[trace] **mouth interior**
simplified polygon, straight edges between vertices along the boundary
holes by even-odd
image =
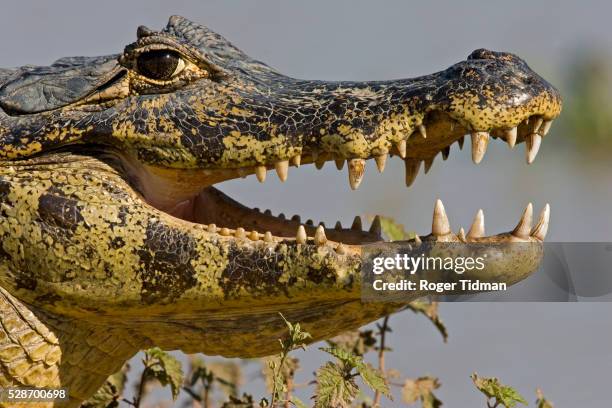
[[[294,240],[302,225],[308,237],[316,237],[317,226],[310,219],[304,223],[297,215],[289,219],[282,213],[274,217],[269,210],[262,212],[256,208],[252,209],[235,201],[213,186],[223,181],[255,174],[262,183],[267,171],[275,168],[282,181],[287,177],[287,161],[294,166],[312,164],[319,168],[329,161],[334,161],[339,169],[348,161],[349,181],[354,189],[354,159],[349,159],[330,152],[314,151],[305,147],[299,159],[285,161],[284,169],[279,170],[278,163],[232,169],[180,170],[161,169],[143,165],[132,166],[128,171],[132,183],[148,203],[157,209],[182,220],[207,226],[208,230],[225,236],[248,237],[255,240]],[[397,142],[386,152],[357,160],[362,167],[358,175],[361,181],[366,160],[376,161],[376,167],[382,172],[388,154],[402,157],[406,164],[406,184],[411,185],[421,167],[428,171],[437,155],[441,153],[445,161],[448,156],[451,144],[457,142],[462,149],[465,135],[469,132],[468,128],[449,118],[434,114],[427,119],[423,128],[404,140],[404,146]],[[494,129],[490,132],[471,132],[473,162],[480,163],[490,137],[505,140],[510,146],[525,141],[527,161],[531,164],[539,146],[539,142],[534,152],[533,139],[543,137],[550,127],[537,115],[522,121],[515,129]],[[357,216],[351,227],[343,227],[338,223],[332,227],[322,225],[326,240],[352,245],[382,241],[380,221],[375,219],[368,231],[362,230],[362,220]],[[481,140],[484,135],[486,143]]]

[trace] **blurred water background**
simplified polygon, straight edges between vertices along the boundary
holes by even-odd
[[[349,191],[346,172],[329,163],[320,172],[306,166],[291,170],[285,184],[270,176],[263,186],[253,178],[225,183],[221,189],[245,204],[333,224],[337,219],[349,225],[355,214],[385,214],[420,233],[429,233],[434,199],[444,200],[453,228],[467,227],[478,208],[484,208],[488,233],[511,230],[527,202],[532,201],[537,211],[548,201],[552,206],[550,241],[612,241],[612,164],[610,158],[612,140],[612,29],[609,22],[612,4],[604,1],[514,1],[510,2],[462,1],[403,2],[333,1],[288,2],[284,1],[107,1],[101,2],[24,0],[4,3],[0,19],[0,67],[49,63],[60,56],[114,54],[135,39],[136,27],[142,23],[156,29],[163,27],[171,14],[179,14],[206,25],[219,32],[249,54],[292,76],[311,79],[346,80],[388,79],[420,75],[439,70],[467,57],[472,50],[482,47],[518,53],[534,70],[558,87],[564,98],[564,111],[545,140],[534,165],[526,166],[523,144],[511,152],[504,143],[491,143],[484,161],[477,167],[470,161],[469,148],[460,153],[454,144],[450,157],[444,164],[439,156],[427,177],[419,176],[411,189],[405,188],[403,162],[392,158],[381,176],[371,162],[358,192]],[[532,400],[537,385],[560,407],[609,407],[609,376],[612,369],[612,305],[608,303],[493,303],[489,304],[441,304],[441,313],[450,330],[450,341],[445,345],[429,323],[407,311],[390,319],[394,330],[389,340],[394,352],[388,366],[410,376],[430,374],[440,377],[442,385],[437,395],[450,406],[483,406],[481,396],[472,388],[469,373],[499,376]],[[309,379],[323,357],[315,345],[298,354],[303,364],[301,380]],[[244,390],[259,395],[266,393],[254,363],[246,367]],[[158,391],[147,402],[147,406],[168,406],[168,391]],[[132,363],[135,371],[139,365],[137,356]],[[385,402],[384,406],[398,406],[398,402]]]

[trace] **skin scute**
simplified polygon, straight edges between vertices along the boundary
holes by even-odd
[[[313,163],[318,167],[333,159],[339,167],[348,161],[350,187],[357,188],[364,174],[366,160],[375,159],[381,172],[389,153],[406,161],[406,183],[413,181],[423,161],[427,170],[437,154],[472,134],[474,162],[482,160],[489,139],[502,139],[512,145],[526,142],[528,162],[532,161],[553,120],[561,111],[560,93],[513,54],[480,49],[446,70],[414,79],[364,82],[331,82],[290,79],[244,54],[216,33],[176,15],[160,33],[140,26],[137,41],[115,56],[63,58],[50,66],[0,69],[0,386],[68,387],[72,395],[66,406],[77,406],[93,394],[106,379],[137,351],[150,346],[240,357],[262,356],[274,353],[286,327],[277,312],[301,324],[319,340],[362,325],[402,308],[402,303],[361,303],[362,250],[381,241],[379,228],[326,228],[244,207],[212,186],[216,183],[253,174],[262,182],[270,169],[285,181],[292,167]],[[484,221],[477,221],[467,234],[452,233],[441,202],[434,211],[433,234],[404,243],[433,254],[446,252],[438,242],[507,244],[505,255],[486,272],[513,284],[534,272],[540,263],[549,214],[548,206],[532,228],[530,206],[514,232],[484,237]]]

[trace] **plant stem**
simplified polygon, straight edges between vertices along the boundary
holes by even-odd
[[[142,373],[141,376],[138,390],[137,394],[134,399],[134,403],[133,404],[135,408],[139,408],[141,403],[144,391],[144,389],[148,372],[148,363],[149,363],[148,359],[145,353],[145,359],[143,359],[144,368]]]
[[[388,326],[389,316],[386,316],[383,320],[382,326],[379,326],[380,342],[380,346],[378,352],[378,367],[382,375],[386,378],[385,373],[385,345],[386,333],[388,330]],[[374,407],[380,406],[380,401],[382,395],[380,391],[376,390],[375,393],[373,404]]]

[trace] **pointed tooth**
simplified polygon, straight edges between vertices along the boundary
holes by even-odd
[[[510,148],[514,148],[517,139],[517,135],[518,131],[516,126],[512,128],[505,131],[505,139]]]
[[[479,209],[468,232],[467,237],[471,239],[474,238],[482,238],[485,234],[485,229],[484,214],[482,209]]]
[[[465,138],[463,135],[459,140],[458,138],[458,143],[460,150],[462,150],[464,145],[465,139]]]
[[[263,241],[264,240],[266,242],[273,242],[273,236],[270,231],[266,231],[264,235]]]
[[[291,221],[297,222],[300,223],[301,221],[301,217],[298,215],[296,214],[292,216]]]
[[[529,237],[531,230],[532,219],[533,211],[533,207],[530,202],[525,209],[521,218],[519,222],[515,228],[512,232],[512,236],[513,235],[519,238],[525,238]]]
[[[415,234],[414,240],[416,245],[419,245],[419,247],[422,243],[422,241],[419,235],[417,234]]]
[[[258,241],[259,239],[259,233],[256,231],[254,230],[249,233],[248,238],[253,241]]]
[[[488,132],[474,132],[471,134],[472,146],[472,159],[475,164],[480,163],[486,152],[487,147],[489,140],[489,136]]]
[[[345,160],[341,158],[337,158],[339,159],[335,159],[336,168],[339,170],[341,170],[343,169]]]
[[[325,228],[325,223],[324,222],[320,222],[319,225],[319,226],[323,226],[321,227]]]
[[[301,163],[301,155],[300,154],[293,156],[291,159],[291,164],[295,166],[295,167],[299,167]]]
[[[405,182],[407,187],[411,186],[414,182],[418,174],[421,164],[421,160],[415,159],[410,158],[405,160]]]
[[[256,166],[255,170],[256,176],[259,182],[263,183],[265,180],[267,171],[266,166],[260,165],[261,166]]]
[[[450,146],[448,146],[443,149],[442,150],[442,154],[443,160],[447,160],[449,156],[450,152]]]
[[[215,233],[217,232],[217,228],[216,224],[212,223],[214,224],[209,224],[208,227],[207,231],[211,233]]]
[[[431,168],[433,164],[435,157],[436,156],[434,156],[424,160],[424,173],[427,174]]]
[[[457,237],[458,235],[459,240],[463,242],[467,242],[466,236],[463,227],[461,227],[459,231]]]
[[[356,190],[359,186],[363,178],[364,173],[365,169],[365,160],[361,159],[348,159],[348,165],[349,183],[352,190]]]
[[[315,232],[314,239],[315,244],[318,246],[324,245],[327,241],[327,236],[326,238],[324,227],[320,225],[319,225],[316,230]]]
[[[340,221],[337,221],[334,228],[339,231],[340,230],[342,230],[342,225]]]
[[[418,126],[418,130],[420,134],[423,138],[425,138],[427,137],[425,125],[421,124]]]
[[[244,229],[245,228],[239,227],[235,230],[234,236],[237,238],[244,238],[246,237],[246,233]]]
[[[369,232],[374,234],[379,237],[381,236],[382,229],[380,216],[376,215],[374,218],[369,230]]]
[[[448,234],[451,232],[448,218],[445,211],[442,201],[439,199],[437,199],[435,204],[433,216],[432,227],[432,234],[436,236],[443,236]]]
[[[220,235],[223,236],[229,236],[230,234],[230,230],[228,228],[224,227],[222,227],[219,232]]]
[[[304,244],[306,243],[307,237],[305,229],[303,225],[300,225],[297,230],[296,237],[296,241],[300,244]]]
[[[551,120],[548,120],[544,121],[539,133],[543,136],[547,135],[551,127],[553,121]]]
[[[346,253],[346,249],[344,245],[341,243],[340,242],[336,248],[336,252],[341,255],[345,254]]]
[[[545,239],[547,232],[549,224],[550,216],[550,207],[548,203],[547,203],[541,212],[539,216],[538,222],[531,232],[530,235],[535,237],[542,241]]]
[[[399,155],[403,160],[406,156],[406,151],[407,143],[405,139],[401,140],[395,144],[396,149],[398,152]]]
[[[539,131],[544,121],[543,122],[543,118],[539,117],[532,123],[532,133],[539,133]]]
[[[381,173],[384,171],[386,163],[387,158],[387,154],[385,153],[375,157],[375,160],[378,171]]]
[[[536,133],[529,135],[526,139],[526,160],[528,164],[532,164],[536,157],[542,142],[542,136]]]
[[[285,161],[280,161],[276,163],[275,164],[275,169],[278,176],[282,183],[283,182],[287,180],[288,174],[289,161],[287,160],[283,160]]]
[[[355,216],[354,220],[351,227],[352,230],[362,231],[362,221],[360,216]]]
[[[323,156],[319,156],[315,161],[315,168],[319,170],[323,168],[325,164],[325,160]]]

